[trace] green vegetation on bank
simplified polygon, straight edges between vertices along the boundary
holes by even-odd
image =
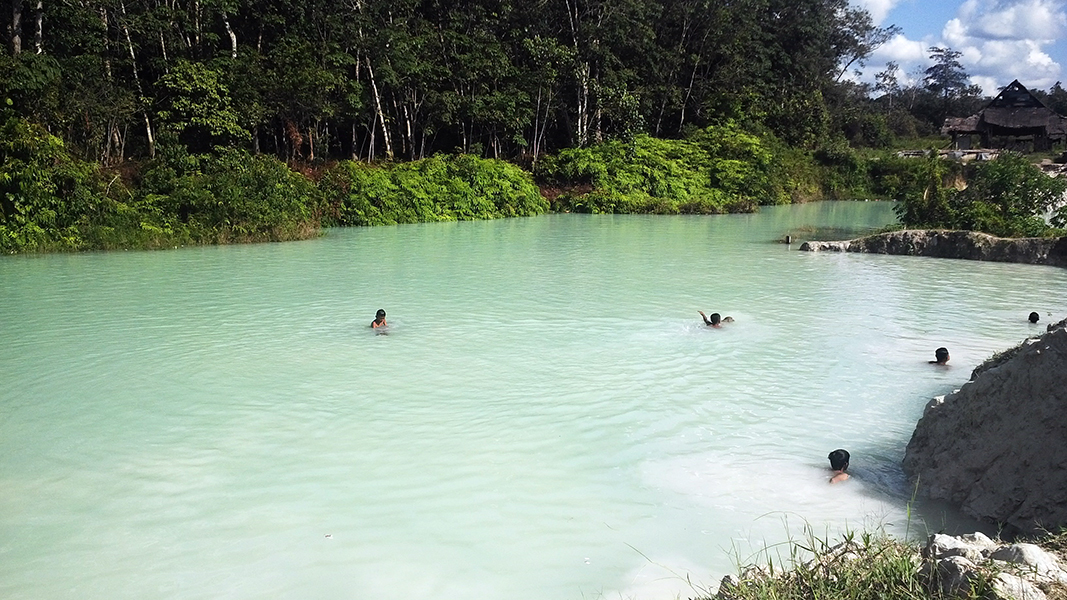
[[[547,211],[548,205],[529,175],[516,166],[502,161],[482,159],[467,155],[437,156],[415,162],[374,166],[352,161],[343,161],[329,170],[320,182],[328,208],[326,223],[330,225],[384,225],[433,221],[482,219],[537,215]]]
[[[548,205],[529,175],[513,164],[466,155],[438,156],[415,162],[374,166],[345,160],[324,168],[316,179],[295,171],[274,157],[219,147],[208,153],[190,154],[183,145],[162,139],[156,159],[125,165],[127,171],[111,171],[71,157],[60,139],[18,117],[11,117],[0,127],[0,253],[133,248],[166,248],[180,245],[293,240],[317,236],[322,225],[375,225],[429,221],[477,219],[535,215],[547,211]]]
[[[932,157],[914,160],[912,166],[894,185],[894,194],[901,202],[896,208],[901,224],[913,228],[941,228],[979,231],[1002,237],[1032,237],[1063,234],[1062,228],[1067,227],[1067,205],[1061,206],[1067,189],[1067,178],[1049,177],[1022,155],[1006,151],[995,159],[966,166]],[[1050,227],[1044,216],[1054,209]]]
[[[776,565],[773,561],[748,569],[738,584],[719,592],[719,597],[731,600],[861,600],[932,600],[950,597],[940,591],[932,574],[921,572],[918,548],[882,534],[864,534],[858,537],[850,535],[840,544],[831,546],[828,542],[812,537],[806,542],[792,542],[789,548],[791,555],[786,563]],[[958,600],[980,599],[981,585],[970,594],[962,594]]]
[[[908,227],[971,229],[1001,236],[1032,236],[1060,234],[1042,218],[1067,192],[1067,180],[1048,177],[1020,155],[1006,153],[994,161],[966,165],[937,158],[902,158],[889,151],[856,150],[841,141],[810,152],[788,146],[764,129],[751,132],[733,122],[693,131],[685,140],[662,140],[645,135],[562,151],[541,159],[533,176],[512,163],[466,155],[439,155],[411,162],[371,164],[349,160],[319,165],[301,174],[272,156],[219,146],[195,155],[167,131],[160,137],[156,159],[125,163],[122,169],[106,169],[71,156],[60,139],[21,118],[9,114],[0,131],[0,253],[129,248],[162,248],[182,245],[305,239],[317,235],[322,226],[376,225],[537,215],[548,210],[603,213],[703,214],[752,211],[763,205],[822,199],[879,198],[898,200],[899,223]],[[1051,222],[1061,228],[1067,221],[1067,208],[1060,207]]]
[[[923,557],[918,544],[896,539],[883,533],[846,534],[841,542],[833,543],[815,536],[809,530],[806,540],[787,543],[788,557],[776,561],[768,555],[762,563],[741,565],[740,577],[720,587],[716,596],[703,596],[708,600],[947,600],[974,600],[1006,597],[995,588],[1000,573],[1034,574],[1032,564],[1015,564],[997,561],[977,561],[968,577],[953,579],[952,569],[941,571],[931,557]],[[1014,541],[1032,543],[1063,558],[1067,545],[1067,530]],[[1067,587],[1061,582],[1037,576],[1041,596],[1059,600],[1067,597]]]

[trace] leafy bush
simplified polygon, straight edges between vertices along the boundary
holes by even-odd
[[[966,188],[954,196],[955,209],[958,213],[956,227],[984,232],[1004,237],[1035,236],[1043,235],[1050,229],[1044,219],[1044,214],[1062,201],[1067,190],[1067,180],[1049,177],[1024,157],[1014,153],[1002,153],[995,160],[978,164]],[[1060,227],[1067,216],[1067,209],[1061,207],[1056,216],[1056,222]]]
[[[220,150],[219,154],[189,155],[179,149],[165,155],[148,169],[138,193],[136,206],[143,217],[142,229],[156,230],[198,243],[219,243],[299,239],[314,235],[319,226],[320,195],[315,183],[271,156],[254,156],[241,150]]]
[[[960,229],[979,231],[1002,237],[1040,236],[1054,232],[1044,220],[1044,214],[1061,202],[1067,189],[1067,181],[1047,176],[1023,156],[1013,153],[1003,153],[995,160],[976,164],[968,175],[966,188],[959,190],[951,186],[953,164],[934,157],[915,162],[917,166],[894,183],[896,195],[901,202],[895,209],[901,224],[907,227]],[[1060,207],[1052,222],[1060,227],[1067,223],[1067,208]]]
[[[760,138],[729,123],[723,126],[710,127],[695,133],[687,140],[662,140],[639,134],[630,142],[613,141],[586,148],[566,149],[539,162],[536,176],[547,185],[556,186],[569,191],[557,197],[555,209],[581,212],[712,213],[751,211],[759,204],[775,201],[769,178],[773,157]]]
[[[163,146],[160,157],[147,165],[137,187],[132,192],[118,174],[107,177],[95,165],[72,159],[59,139],[21,119],[11,117],[0,128],[0,249],[3,253],[126,248],[158,248],[182,244],[299,239],[317,234],[320,196],[315,184],[276,159],[230,150],[211,155],[190,155],[179,145]]]
[[[51,250],[75,250],[85,246],[78,229],[89,218],[107,209],[99,196],[100,186],[95,165],[78,161],[68,155],[61,140],[43,129],[20,118],[10,117],[0,127],[0,249],[3,253]]]
[[[376,166],[345,160],[331,169],[320,183],[329,207],[329,223],[339,225],[377,225],[436,221],[485,219],[542,214],[547,210],[547,203],[528,175],[516,166],[497,160],[483,159],[468,155],[438,156],[409,163]]]

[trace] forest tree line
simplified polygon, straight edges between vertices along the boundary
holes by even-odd
[[[834,135],[852,87],[843,78],[894,30],[875,27],[867,12],[850,7],[845,0],[503,0],[207,0],[4,0],[8,43],[0,61],[0,86],[18,114],[44,126],[81,157],[107,166],[129,158],[153,157],[161,144],[179,141],[195,153],[221,145],[272,154],[283,160],[413,160],[441,152],[460,152],[530,164],[547,152],[645,133],[669,139],[726,119],[765,127],[788,143],[813,148]]]

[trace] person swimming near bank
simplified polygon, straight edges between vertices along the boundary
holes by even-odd
[[[712,313],[709,318],[701,311],[697,311],[702,317],[706,326],[720,328],[722,323],[727,323],[735,321],[732,317],[728,316],[723,319],[719,313]]]
[[[1040,316],[1039,313],[1035,312],[1031,312],[1028,317],[1029,322],[1032,324],[1036,324],[1040,320]]]
[[[832,484],[844,481],[850,478],[850,475],[846,472],[849,465],[850,455],[848,451],[843,449],[837,449],[828,454],[828,458],[830,462],[830,467],[833,474],[829,481]]]
[[[944,347],[940,347],[935,350],[935,360],[929,362],[929,364],[933,364],[945,366],[949,362],[950,357],[948,349]]]
[[[376,329],[388,326],[387,325],[386,318],[386,311],[383,309],[378,309],[374,320],[369,327]]]

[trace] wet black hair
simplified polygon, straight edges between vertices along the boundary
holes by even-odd
[[[1036,312],[1031,312],[1028,318],[1030,323],[1036,323],[1040,320],[1040,315]]]
[[[386,313],[384,309],[378,309],[376,313],[376,318],[381,318],[386,316]]]
[[[712,324],[717,324],[721,322],[721,317],[719,313],[712,313],[709,319]]]
[[[849,465],[850,456],[849,452],[843,449],[837,449],[829,453],[828,457],[832,469],[836,471],[846,471]]]
[[[938,347],[935,352],[935,357],[937,361],[942,362],[948,360],[949,356],[949,352],[947,348],[943,347]]]

